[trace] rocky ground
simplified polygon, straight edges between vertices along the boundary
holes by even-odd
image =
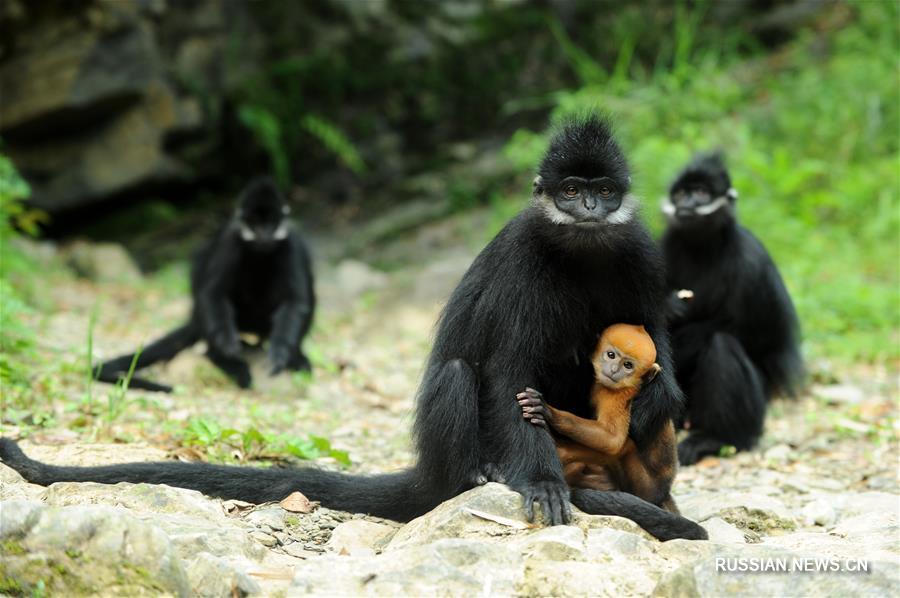
[[[900,595],[900,483],[898,479],[896,370],[871,366],[822,363],[813,363],[813,382],[802,398],[774,403],[761,446],[754,452],[706,460],[680,471],[674,494],[684,514],[706,526],[711,540],[657,542],[628,520],[580,514],[571,525],[543,529],[525,524],[518,495],[495,483],[469,492],[406,525],[317,507],[307,514],[275,504],[259,505],[208,499],[193,491],[146,485],[56,484],[46,489],[26,483],[10,469],[0,466],[0,594],[236,595],[732,595]],[[30,387],[4,393],[2,435],[21,438],[28,454],[53,463],[96,464],[175,457],[243,462],[286,460],[277,439],[321,436],[351,455],[350,471],[384,471],[410,464],[409,429],[412,401],[441,303],[483,242],[484,214],[473,212],[405,235],[366,251],[366,261],[385,270],[339,256],[338,247],[358,230],[314,237],[318,258],[319,314],[309,346],[316,368],[313,378],[265,375],[265,355],[254,355],[255,389],[239,393],[195,351],[186,352],[167,365],[148,370],[148,377],[177,384],[173,396],[128,391],[122,398],[110,386],[87,387],[83,368],[91,313],[96,313],[91,344],[97,358],[131,349],[185,316],[183,269],[141,280],[123,263],[106,273],[116,248],[83,247],[75,258],[70,248],[28,248],[45,267],[39,309],[25,319],[38,333],[37,347],[27,364]],[[79,278],[58,264],[76,262],[93,280]],[[322,467],[339,467],[335,459],[321,458]],[[759,566],[768,571],[734,571]]]

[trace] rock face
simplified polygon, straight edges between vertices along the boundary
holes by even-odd
[[[210,499],[194,491],[143,484],[57,483],[43,490],[24,483],[14,475],[4,475],[4,485],[24,488],[4,495],[35,497],[0,501],[0,593],[21,594],[44,590],[61,595],[90,594],[208,596],[285,595],[432,595],[461,596],[566,595],[623,596],[896,595],[900,589],[900,554],[896,541],[898,506],[896,496],[875,491],[847,496],[832,534],[807,530],[795,532],[782,528],[760,526],[753,544],[744,544],[747,533],[726,522],[727,514],[739,512],[753,515],[749,520],[798,517],[800,511],[749,493],[715,501],[712,493],[678,498],[702,516],[713,540],[656,542],[629,520],[577,513],[571,525],[548,527],[526,523],[518,494],[493,482],[465,493],[404,526],[321,508],[307,514],[290,513],[276,504],[259,505]],[[781,564],[794,570],[755,572],[747,568]]]
[[[211,116],[202,109],[196,91],[214,92],[222,88],[228,25],[239,15],[242,3],[221,3],[210,0],[188,3],[99,1],[56,6],[52,11],[41,11],[35,4],[12,1],[19,9],[10,11],[15,24],[0,66],[0,87],[5,91],[0,107],[0,130],[11,158],[32,186],[34,205],[51,212],[61,212],[141,186],[170,183],[190,176],[196,163],[184,159],[180,152],[202,136]],[[183,83],[190,81],[193,93]]]

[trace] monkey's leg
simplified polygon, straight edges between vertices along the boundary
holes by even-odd
[[[690,435],[678,445],[678,457],[682,465],[693,464],[705,455],[718,454],[722,446],[733,445],[739,450],[748,450],[754,446],[762,432],[766,409],[766,401],[761,376],[737,339],[727,333],[717,333],[712,336],[706,349],[699,358],[688,388],[691,429]]]
[[[242,388],[249,388],[252,382],[252,377],[249,366],[246,361],[239,357],[226,356],[213,346],[209,346],[207,353],[207,357],[227,375],[234,380],[237,385]]]
[[[454,359],[449,361],[430,365],[424,376],[417,400],[417,415],[414,428],[414,436],[419,455],[417,467],[423,474],[425,479],[437,481],[446,499],[476,485],[502,477],[502,473],[492,464],[482,471],[480,459],[479,438],[478,380],[474,371],[463,359]]]
[[[272,333],[270,337],[270,349],[271,372],[274,376],[286,368],[296,371],[307,371],[311,370],[311,364],[307,357],[299,350],[302,339],[308,329],[311,318],[309,305],[301,300],[291,300],[284,303],[278,308],[272,318]]]

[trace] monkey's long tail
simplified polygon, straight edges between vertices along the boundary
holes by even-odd
[[[138,356],[135,365],[135,371],[161,361],[171,359],[181,351],[198,341],[200,337],[199,330],[192,322],[188,322],[145,347]],[[96,367],[96,379],[103,382],[115,383],[126,376],[137,353],[130,353],[110,360]],[[171,392],[172,386],[156,383],[133,375],[129,383],[129,387],[158,392]]]
[[[27,457],[13,440],[0,437],[0,459],[31,483],[47,485],[57,482],[95,482],[112,484],[121,482],[163,484],[200,491],[206,495],[257,503],[281,500],[296,490],[329,508],[351,512],[364,513],[398,521],[408,521],[433,509],[444,498],[421,482],[415,469],[380,475],[352,475],[312,468],[265,469],[197,463],[165,462],[130,463],[95,467],[72,467],[48,465]]]
[[[614,515],[631,519],[652,535],[662,541],[678,538],[704,540],[708,538],[706,530],[696,523],[684,517],[674,514],[630,494],[622,492],[610,492],[573,488],[571,492],[571,502],[586,513],[600,515]]]

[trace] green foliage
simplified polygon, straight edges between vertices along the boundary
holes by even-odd
[[[19,175],[12,163],[5,155],[0,154],[0,380],[5,400],[25,393],[29,385],[25,364],[33,352],[37,337],[27,321],[35,312],[27,302],[28,294],[22,280],[25,275],[33,271],[33,263],[11,243],[18,234],[16,227],[33,234],[41,217],[32,210],[26,209],[22,202],[30,195],[30,187]]]
[[[898,244],[898,136],[900,113],[896,72],[898,5],[891,3],[857,3],[855,22],[829,34],[830,51],[822,56],[823,45],[813,32],[806,32],[777,55],[765,58],[738,56],[739,42],[698,44],[698,13],[677,12],[673,49],[646,80],[638,72],[630,82],[611,84],[602,68],[592,69],[579,63],[585,58],[560,38],[562,49],[578,66],[584,86],[555,94],[554,118],[601,107],[613,113],[635,173],[636,192],[647,200],[646,217],[657,233],[663,226],[654,206],[677,171],[695,151],[720,147],[727,153],[735,186],[742,195],[738,205],[742,222],[764,241],[779,265],[798,307],[810,356],[880,360],[898,358]],[[546,144],[546,136],[519,130],[504,151],[510,160],[524,171],[532,171]]]
[[[354,172],[358,174],[365,172],[365,165],[360,155],[350,140],[335,125],[324,118],[313,114],[306,114],[301,120],[302,127],[334,154],[349,168]]]
[[[252,131],[257,141],[267,153],[270,159],[277,179],[283,185],[290,183],[290,166],[287,152],[283,144],[281,126],[279,120],[268,110],[260,106],[252,105],[242,105],[239,110],[239,120]]]
[[[343,466],[349,466],[351,462],[347,452],[333,448],[328,439],[316,436],[310,436],[305,439],[287,434],[274,434],[260,432],[255,426],[242,431],[232,428],[224,428],[214,420],[203,418],[192,418],[183,433],[182,442],[184,446],[204,449],[212,460],[219,461],[279,460],[290,457],[306,460],[316,459],[324,456],[332,458]]]

